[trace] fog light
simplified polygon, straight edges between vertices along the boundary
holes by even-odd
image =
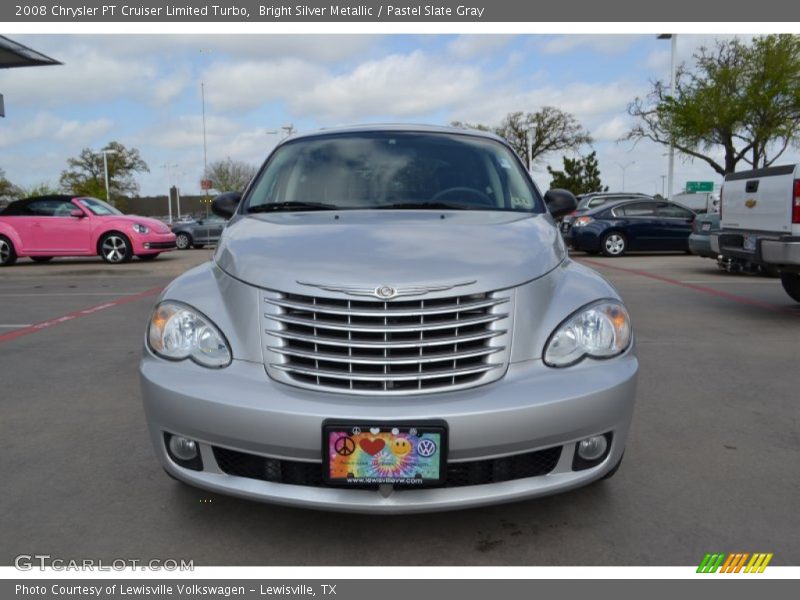
[[[580,458],[587,461],[594,461],[603,456],[607,450],[608,444],[606,437],[601,435],[602,436],[593,436],[579,442],[577,450],[577,453]]]
[[[181,436],[172,435],[169,441],[169,445],[170,453],[176,458],[182,461],[191,461],[198,457],[198,450],[196,442]]]

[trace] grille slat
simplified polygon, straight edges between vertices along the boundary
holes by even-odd
[[[331,371],[315,368],[272,364],[271,366],[281,370],[319,377],[328,377],[336,379],[347,379],[369,381],[414,381],[418,379],[434,379],[438,378],[481,373],[500,367],[502,365],[483,365],[471,368],[447,369],[425,373],[391,374],[385,364],[383,373],[368,374],[349,371]]]
[[[380,309],[352,308],[349,300],[347,306],[328,305],[317,302],[314,307],[315,312],[336,315],[374,317],[391,316],[395,317],[404,316],[431,315],[453,313],[486,308],[509,302],[507,298],[498,298],[468,303],[457,303],[453,305],[426,307],[422,306],[418,309]],[[308,304],[280,299],[272,299],[266,298],[265,302],[286,309],[305,311],[309,309]],[[360,304],[367,304],[363,300]]]
[[[371,358],[354,356],[351,347],[349,354],[328,354],[299,350],[290,348],[270,347],[269,349],[280,354],[324,361],[338,362],[356,364],[423,364],[436,362],[455,361],[465,358],[471,358],[489,355],[501,351],[502,347],[492,348],[484,348],[477,350],[441,354],[421,355],[422,350],[420,346],[420,353],[413,357],[401,357],[397,358],[389,356]]]
[[[503,306],[512,300],[509,292],[494,292],[411,300],[404,298],[393,301],[310,296],[284,293],[264,294],[267,368],[274,378],[308,387],[367,394],[420,393],[474,385],[500,377],[507,362],[511,306]]]
[[[266,317],[286,324],[313,327],[317,329],[327,329],[341,331],[374,333],[382,333],[386,334],[446,329],[451,329],[456,327],[489,323],[507,317],[509,314],[500,314],[460,320],[456,319],[452,320],[426,323],[421,322],[405,325],[397,325],[388,323],[389,316],[382,316],[386,323],[374,325],[350,324],[345,321],[341,322],[318,319],[315,311],[313,319],[291,316],[265,314]]]

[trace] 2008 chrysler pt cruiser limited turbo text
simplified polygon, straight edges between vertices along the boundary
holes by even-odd
[[[246,498],[314,508],[382,513],[444,510],[519,500],[571,489],[614,474],[622,458],[633,409],[638,365],[628,313],[614,288],[593,271],[570,260],[553,220],[576,207],[571,193],[555,189],[542,196],[510,147],[495,135],[459,129],[403,125],[328,130],[286,139],[274,150],[243,194],[220,195],[214,202],[215,213],[232,217],[210,262],[186,272],[167,287],[151,315],[140,369],[145,409],[156,453],[168,474],[190,485]]]

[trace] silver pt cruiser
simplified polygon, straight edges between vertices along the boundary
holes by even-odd
[[[214,201],[214,212],[230,218],[212,260],[178,277],[163,292],[148,323],[140,372],[146,417],[158,458],[169,475],[190,485],[251,499],[311,508],[380,513],[398,513],[454,509],[519,500],[572,489],[613,474],[621,462],[633,409],[638,368],[629,316],[615,289],[597,273],[570,260],[553,219],[574,209],[576,199],[566,191],[553,190],[542,196],[512,149],[499,136],[459,129],[403,125],[328,130],[286,139],[273,151],[243,194],[224,194]]]

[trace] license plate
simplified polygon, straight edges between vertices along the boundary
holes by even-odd
[[[747,251],[756,251],[756,236],[752,234],[745,234],[743,241],[743,249]]]
[[[711,227],[711,223],[702,223],[701,226],[701,230],[704,231],[710,231]]]
[[[420,487],[442,483],[445,477],[447,432],[445,423],[394,424],[390,423],[327,423],[323,424],[323,465],[325,482],[329,484],[357,487],[387,484],[406,487]]]

